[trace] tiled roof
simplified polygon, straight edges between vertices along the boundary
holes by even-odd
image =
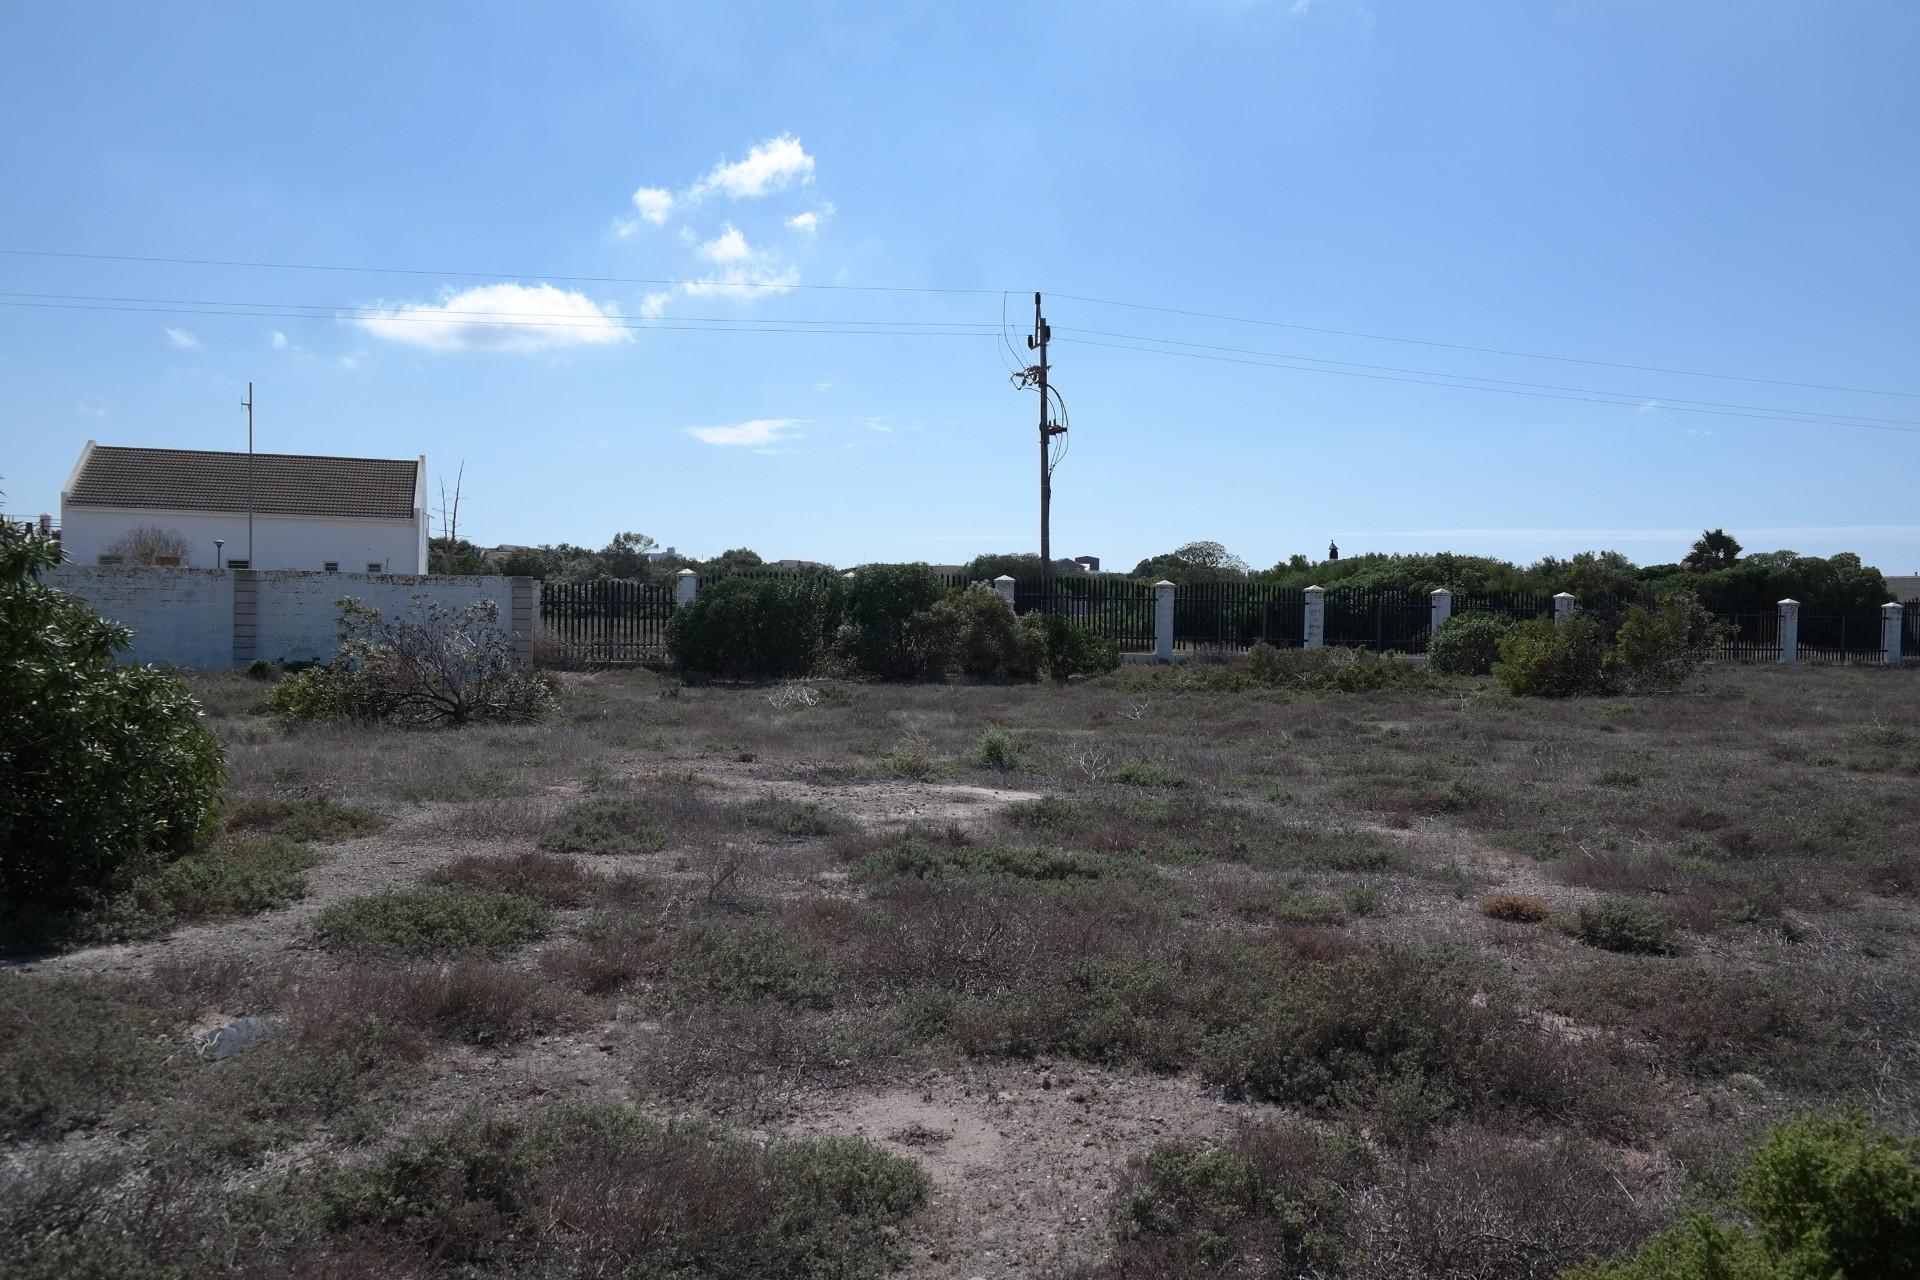
[[[276,454],[94,446],[66,499],[76,504],[192,511],[256,512],[274,514],[412,519],[419,461]]]

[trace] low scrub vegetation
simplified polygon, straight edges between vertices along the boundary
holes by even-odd
[[[292,674],[274,686],[266,702],[273,714],[289,722],[332,720],[387,722],[408,726],[459,726],[482,721],[514,723],[539,720],[553,708],[553,686],[544,675],[518,670],[512,637],[500,624],[498,604],[484,599],[456,611],[422,597],[409,612],[394,616],[350,598],[340,600],[341,639],[333,661]]]
[[[1578,616],[1556,623],[1537,620],[1521,624],[1499,640],[1499,660],[1493,669],[1503,685],[1513,694],[1544,697],[1591,696],[1677,687],[1718,648],[1724,637],[1724,629],[1690,592],[1675,591],[1651,607],[1634,604],[1617,624],[1600,617]]]
[[[330,905],[317,916],[313,932],[315,941],[326,950],[361,956],[433,957],[500,953],[546,933],[548,909],[537,900],[516,893],[480,892],[462,888],[442,887],[411,890],[389,890]]]
[[[1456,676],[1483,676],[1491,674],[1500,656],[1500,643],[1515,627],[1515,621],[1502,615],[1469,612],[1449,617],[1434,630],[1427,649],[1429,663],[1437,673]]]

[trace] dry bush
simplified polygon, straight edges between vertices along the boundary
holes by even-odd
[[[469,960],[441,966],[420,966],[397,969],[356,968],[300,989],[286,1007],[286,1015],[298,1036],[321,1043],[348,1034],[371,1018],[439,1039],[478,1044],[496,1044],[515,1040],[564,1023],[574,1010],[573,1003],[534,976],[500,964]]]
[[[1486,897],[1480,904],[1481,913],[1494,920],[1516,923],[1532,924],[1547,920],[1553,913],[1552,907],[1544,900],[1534,896],[1515,892],[1503,892]]]
[[[601,995],[616,991],[657,967],[658,923],[623,910],[599,912],[583,923],[570,943],[544,950],[539,958],[543,971],[590,995]]]
[[[570,858],[532,851],[502,855],[466,855],[432,870],[423,879],[426,884],[455,887],[482,893],[511,893],[554,907],[574,907],[593,899],[610,880],[584,867]]]

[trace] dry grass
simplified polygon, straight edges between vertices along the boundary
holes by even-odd
[[[1330,694],[1249,685],[1232,662],[1055,685],[697,687],[645,672],[566,673],[552,722],[436,735],[335,727],[289,732],[254,713],[260,686],[217,676],[200,683],[234,760],[225,848],[300,850],[290,839],[336,842],[326,856],[410,863],[404,884],[334,902],[286,937],[322,944],[216,969],[158,968],[148,978],[5,976],[0,999],[0,1095],[16,1180],[0,1199],[31,1207],[0,1267],[39,1267],[116,1274],[250,1256],[263,1274],[552,1273],[625,1256],[638,1231],[719,1249],[699,1224],[638,1214],[627,1159],[656,1159],[700,1212],[821,1212],[814,1158],[765,1161],[716,1128],[682,1146],[627,1115],[570,1129],[476,1059],[524,1060],[527,1080],[585,1082],[604,1053],[607,1078],[674,1109],[781,1125],[831,1091],[914,1088],[932,1073],[1073,1069],[1116,1080],[1179,1074],[1254,1117],[1273,1099],[1313,1124],[1256,1122],[1224,1145],[1181,1134],[1101,1151],[1116,1180],[1113,1247],[1078,1273],[1122,1278],[1208,1274],[1231,1256],[1331,1274],[1537,1276],[1633,1245],[1687,1195],[1711,1195],[1757,1127],[1800,1109],[1856,1105],[1899,1129],[1920,1123],[1919,828],[1920,684],[1897,672],[1716,670],[1676,697],[1523,703],[1479,683]],[[872,1275],[917,1231],[907,1195],[834,1222],[837,1274]],[[316,1212],[293,1235],[230,1198],[238,1169],[297,1162],[314,1176],[277,1190]],[[224,1064],[200,1063],[184,1047],[196,1023],[246,1012],[275,1019],[275,1039]],[[958,826],[914,821],[964,782],[1046,793]],[[227,893],[221,913],[257,912],[298,892],[262,853],[256,894]],[[75,1164],[31,1143],[74,1129],[115,1153],[106,1165]],[[789,1275],[783,1244],[735,1258],[743,1275]],[[829,1163],[895,1180],[900,1169],[845,1152]],[[971,1181],[952,1190],[960,1213],[994,1212]],[[477,1093],[496,1112],[447,1124]]]

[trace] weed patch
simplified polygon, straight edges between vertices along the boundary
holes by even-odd
[[[533,899],[509,893],[483,893],[448,887],[381,892],[330,905],[319,914],[313,929],[314,940],[325,950],[363,956],[442,957],[503,952],[546,933],[548,908]]]
[[[233,800],[224,808],[221,817],[222,824],[229,830],[258,832],[306,842],[336,842],[378,834],[388,826],[389,819],[374,811],[321,796],[290,800],[278,797],[247,796]]]
[[[539,848],[555,852],[603,855],[623,855],[653,852],[665,847],[669,835],[642,798],[631,796],[592,796],[573,804],[543,830],[538,840]]]

